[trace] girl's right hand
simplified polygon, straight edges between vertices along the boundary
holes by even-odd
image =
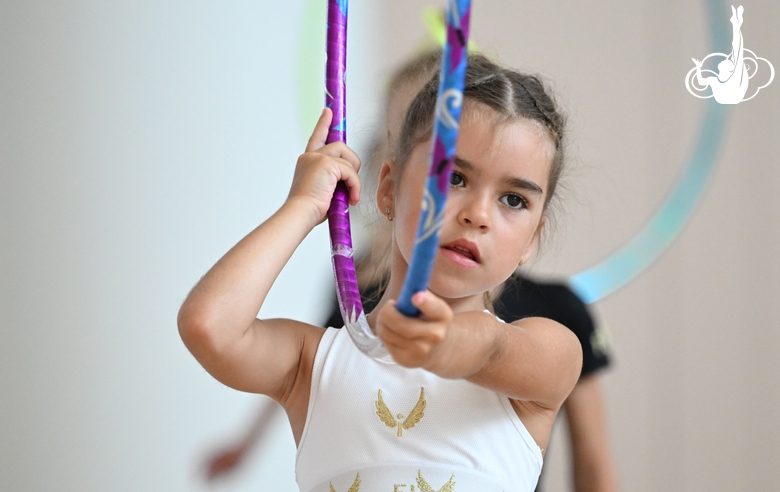
[[[305,153],[300,156],[297,163],[290,192],[287,201],[301,200],[310,204],[317,224],[325,220],[338,181],[345,181],[349,192],[349,203],[354,206],[358,203],[360,195],[360,182],[358,176],[358,171],[360,167],[360,159],[347,145],[341,142],[336,142],[325,144],[332,118],[332,111],[325,107],[308,142]]]

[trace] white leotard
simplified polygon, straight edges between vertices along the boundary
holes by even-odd
[[[322,338],[315,357],[307,419],[297,452],[296,469],[297,482],[302,492],[521,492],[534,490],[542,467],[542,452],[516,414],[507,397],[461,379],[444,379],[422,369],[411,369],[375,361],[362,353],[355,347],[346,330],[328,328]]]

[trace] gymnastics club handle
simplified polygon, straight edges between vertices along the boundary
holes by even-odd
[[[470,0],[448,0],[446,31],[447,37],[443,53],[440,80],[434,120],[433,145],[433,155],[429,174],[424,191],[416,241],[406,278],[396,308],[408,317],[419,316],[419,311],[411,302],[412,296],[417,292],[426,290],[439,244],[439,235],[443,222],[447,194],[450,186],[450,178],[459,128],[463,97],[463,92],[467,60],[467,50],[471,7]]]

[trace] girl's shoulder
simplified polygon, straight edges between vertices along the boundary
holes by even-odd
[[[530,398],[545,407],[557,410],[577,382],[582,368],[582,348],[577,336],[569,329],[555,320],[541,317],[529,317],[512,322],[511,326],[518,329],[516,341],[521,342],[514,346],[516,352],[521,352],[525,372],[537,374],[538,381],[545,381],[537,393],[538,399]],[[518,359],[510,355],[510,359]]]
[[[533,316],[515,320],[510,323],[511,325],[535,332],[542,336],[560,336],[567,337],[574,334],[568,328],[559,322],[550,318],[538,316]],[[573,339],[577,339],[575,335]]]

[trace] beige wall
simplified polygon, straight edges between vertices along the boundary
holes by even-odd
[[[649,269],[623,289],[596,304],[596,309],[611,331],[615,363],[604,379],[612,447],[625,491],[689,490],[694,491],[775,490],[780,482],[780,245],[780,161],[780,81],[776,80],[753,100],[729,108],[727,127],[714,177],[691,221],[668,251]],[[692,151],[705,103],[688,94],[682,82],[694,59],[711,53],[705,1],[670,2],[475,1],[471,36],[482,49],[497,53],[505,63],[538,72],[552,81],[571,116],[571,171],[557,230],[535,270],[541,276],[574,274],[604,258],[639,230],[666,196]],[[780,2],[765,0],[744,2],[744,45],[780,68]],[[389,22],[404,34],[386,45],[394,60],[400,60],[425,34],[415,13],[420,2],[401,0],[388,5]],[[548,461],[547,481],[550,490],[566,490],[565,429],[559,427]],[[730,29],[728,3],[718,19]],[[719,46],[717,51],[730,52],[730,46]]]

